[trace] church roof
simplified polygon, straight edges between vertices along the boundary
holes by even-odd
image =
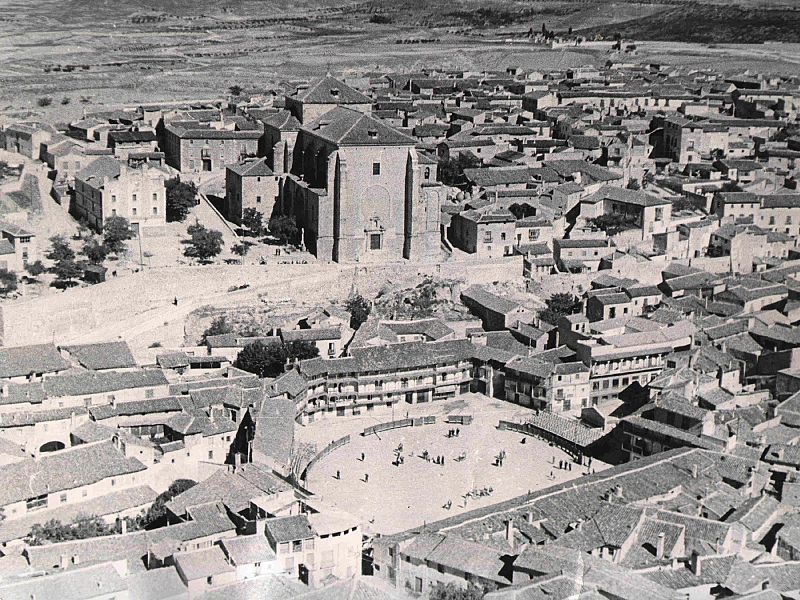
[[[361,146],[365,145],[388,146],[415,146],[417,142],[414,138],[406,135],[383,122],[369,115],[348,108],[337,107],[319,117],[307,125],[303,129],[316,136],[340,146]]]

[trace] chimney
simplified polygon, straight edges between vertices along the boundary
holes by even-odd
[[[526,522],[531,525],[535,524],[534,523],[534,515],[533,511],[529,511],[526,516]]]
[[[9,395],[9,383],[7,382],[3,382],[2,387],[2,397],[7,398]]]
[[[59,568],[65,571],[68,565],[68,559],[67,555],[63,554],[59,556]]]
[[[581,518],[577,520],[575,527],[576,530],[581,531],[583,526],[583,519]]]
[[[692,467],[692,477],[693,479],[697,479],[698,475],[698,466],[697,464],[693,464]]]
[[[622,485],[617,485],[616,488],[616,494],[617,498],[622,498],[623,496],[623,490]]]
[[[80,557],[77,553],[72,556],[72,562],[75,566],[76,565],[80,564]]]
[[[122,535],[125,535],[127,532],[127,521],[125,518],[121,518],[120,521],[120,530]]]
[[[241,453],[237,452],[234,455],[234,464],[235,470],[241,467]]]
[[[663,559],[665,550],[665,532],[659,532],[657,541],[656,554],[656,559]]]
[[[702,565],[702,561],[697,553],[693,552],[691,556],[690,563],[691,569],[697,577],[701,576]]]
[[[514,528],[513,519],[509,518],[505,523],[505,533],[506,541],[512,549],[514,546]]]

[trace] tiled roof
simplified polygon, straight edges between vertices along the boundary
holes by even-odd
[[[91,344],[62,346],[59,348],[66,351],[85,368],[95,370],[128,368],[138,366],[127,343],[123,341],[115,341]]]
[[[26,376],[35,373],[50,373],[70,369],[70,364],[62,358],[55,346],[50,344],[24,346],[0,348],[0,378],[8,378]]]
[[[387,124],[369,115],[348,108],[337,107],[326,113],[310,123],[304,125],[302,130],[339,146],[416,146],[417,140],[393,128]]]
[[[60,397],[102,393],[120,390],[167,385],[168,381],[161,370],[153,369],[143,369],[136,371],[92,371],[70,374],[57,375],[46,378],[43,383],[45,392],[48,397]]]
[[[315,534],[306,515],[295,515],[293,516],[281,517],[269,519],[265,522],[265,527],[268,535],[277,543],[308,539],[313,538]]]
[[[262,158],[254,160],[247,160],[238,164],[230,165],[226,168],[241,177],[251,177],[255,176],[264,177],[268,177],[274,175],[272,169],[268,166],[265,158]]]
[[[501,314],[509,314],[518,310],[520,305],[512,301],[488,291],[483,286],[473,285],[461,291],[461,296],[479,305],[480,306]]]
[[[5,465],[0,472],[0,507],[44,494],[73,489],[112,477],[146,470],[142,463],[133,458],[127,458],[110,443],[102,442],[95,444],[87,444],[48,454],[36,458]]]
[[[371,104],[371,100],[361,93],[344,83],[330,76],[325,76],[310,83],[308,87],[299,89],[291,97],[303,102],[305,104]]]

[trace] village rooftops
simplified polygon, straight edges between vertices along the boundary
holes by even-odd
[[[254,117],[261,121],[266,126],[273,127],[281,131],[298,131],[301,127],[301,123],[294,117],[290,111],[284,109],[276,113],[267,115],[258,115],[256,111],[252,111]]]
[[[89,344],[64,346],[58,347],[65,351],[83,367],[93,370],[130,368],[138,366],[127,343],[122,341]]]
[[[190,581],[222,574],[228,572],[232,572],[236,569],[226,560],[226,556],[221,547],[215,545],[210,548],[175,554],[174,559],[175,563],[178,568],[183,574],[186,580]]]
[[[268,166],[265,158],[258,158],[260,159],[246,160],[240,163],[233,165],[229,165],[227,168],[232,172],[241,177],[269,177],[275,174],[269,166]]]
[[[63,359],[55,346],[51,344],[34,345],[0,348],[0,378],[8,378],[26,376],[33,374],[40,374],[53,373],[69,369],[71,365]]]
[[[143,369],[135,371],[90,371],[50,376],[43,381],[45,393],[48,397],[61,397],[103,393],[126,389],[161,386],[169,383],[161,369]]]
[[[128,585],[110,562],[91,566],[78,570],[41,577],[30,577],[18,579],[5,579],[0,585],[0,596],[5,600],[30,600],[56,598],[63,600],[84,600],[92,598],[110,598],[127,596]]]
[[[127,458],[108,441],[94,444],[85,444],[44,455],[40,457],[5,465],[0,472],[0,506],[4,506],[42,495],[83,487],[112,477],[130,474],[146,470],[145,465],[133,458]]]
[[[303,131],[329,142],[338,146],[413,146],[417,145],[417,140],[397,130],[376,118],[361,112],[341,107],[337,107],[327,112],[303,127]]]
[[[242,535],[230,539],[222,540],[221,545],[225,553],[230,559],[234,565],[244,565],[275,560],[275,554],[269,545],[264,535]]]
[[[461,292],[462,297],[494,312],[501,314],[510,314],[520,309],[520,304],[490,292],[483,287],[478,285],[472,285]]]
[[[671,205],[670,201],[666,199],[657,197],[638,190],[633,190],[606,185],[593,194],[582,199],[582,202],[594,204],[595,203],[608,200],[629,204],[636,205],[644,208],[654,206],[660,206]]]

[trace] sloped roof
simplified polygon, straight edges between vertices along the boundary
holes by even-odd
[[[61,348],[66,351],[85,368],[94,370],[128,368],[138,366],[127,343],[123,341],[113,341],[91,344],[63,346]]]
[[[7,378],[25,376],[35,373],[49,373],[70,369],[70,364],[62,358],[56,347],[52,344],[42,344],[24,346],[0,348],[0,378]]]
[[[305,88],[299,89],[289,97],[307,104],[370,104],[371,100],[363,94],[346,84],[328,75],[319,79],[313,81]]]
[[[383,122],[369,115],[353,110],[341,107],[337,107],[304,126],[302,130],[339,146],[362,146],[366,145],[383,146],[416,146],[417,140],[395,129]]]

